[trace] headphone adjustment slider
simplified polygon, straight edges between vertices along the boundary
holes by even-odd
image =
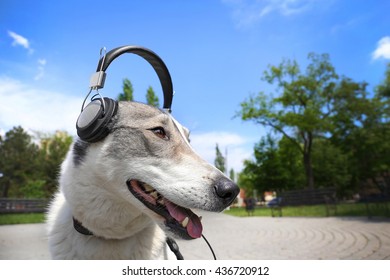
[[[104,87],[105,80],[106,78],[106,73],[103,71],[97,71],[91,76],[90,83],[90,88],[93,89],[100,89]]]

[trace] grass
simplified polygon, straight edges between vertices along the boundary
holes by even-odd
[[[17,224],[36,223],[43,223],[45,219],[44,217],[44,213],[28,213],[24,214],[0,214],[0,225],[13,224]]]
[[[363,203],[343,203],[337,205],[337,213],[334,212],[334,210],[330,210],[330,216],[358,216],[367,217],[367,206],[370,211],[370,216],[381,217],[386,217],[390,218],[390,203],[371,203],[367,205]],[[314,205],[312,206],[287,206],[282,208],[282,215],[285,217],[326,217],[326,205]],[[245,208],[231,208],[230,210],[226,210],[224,213],[235,216],[242,217],[247,217],[248,213],[246,212]],[[254,210],[253,216],[258,216],[271,217],[271,209],[267,207],[261,207]],[[277,210],[274,214],[278,215]]]
[[[283,217],[326,217],[326,205],[315,205],[313,206],[307,206],[283,207],[282,211]],[[0,214],[0,225],[13,224],[38,223],[44,223],[44,213],[30,213],[28,214]],[[336,215],[332,210],[330,214],[332,216],[358,216],[367,217],[367,205],[364,203],[345,203],[337,205],[337,211]],[[379,217],[386,217],[390,218],[390,202],[386,203],[372,203],[368,204],[372,216]],[[232,208],[223,212],[226,214],[241,217],[247,217],[248,215],[245,208]],[[255,208],[253,215],[258,216],[271,217],[271,210],[266,207]]]

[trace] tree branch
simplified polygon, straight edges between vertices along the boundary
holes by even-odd
[[[261,121],[257,121],[258,123],[262,125],[266,125],[271,127],[281,133],[297,147],[302,154],[304,153],[304,151],[299,143],[294,138],[289,135],[280,127],[275,124],[274,125],[271,121],[265,120]]]

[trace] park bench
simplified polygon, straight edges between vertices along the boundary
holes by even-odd
[[[46,211],[48,204],[48,200],[44,199],[18,199],[12,198],[14,199],[6,198],[0,198],[0,214],[19,213],[42,213]]]
[[[276,197],[278,198],[274,198],[268,205],[268,206],[271,210],[271,214],[273,218],[274,217],[277,215],[280,217],[282,217],[282,197]]]
[[[254,214],[254,212],[256,205],[256,199],[249,197],[251,198],[247,198],[244,200],[245,204],[245,208],[247,212],[248,216],[250,216]]]
[[[385,215],[388,216],[390,215],[390,211],[389,207],[390,197],[386,192],[385,194],[375,195],[366,196],[361,198],[359,202],[365,203],[367,216],[370,220],[373,216],[373,213],[377,212],[374,208],[378,209],[383,208]]]
[[[325,205],[326,216],[330,216],[333,212],[333,215],[337,215],[337,209],[338,201],[336,197],[336,188],[322,188],[311,190],[307,189],[299,190],[294,190],[282,192],[278,197],[279,198],[276,202],[269,206],[271,213],[272,217],[278,216],[282,218],[282,208],[286,206],[293,206],[316,205]]]

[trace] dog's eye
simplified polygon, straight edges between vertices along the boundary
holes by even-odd
[[[150,129],[155,135],[162,139],[167,139],[165,140],[169,139],[164,129],[164,128],[161,127],[158,127]]]

